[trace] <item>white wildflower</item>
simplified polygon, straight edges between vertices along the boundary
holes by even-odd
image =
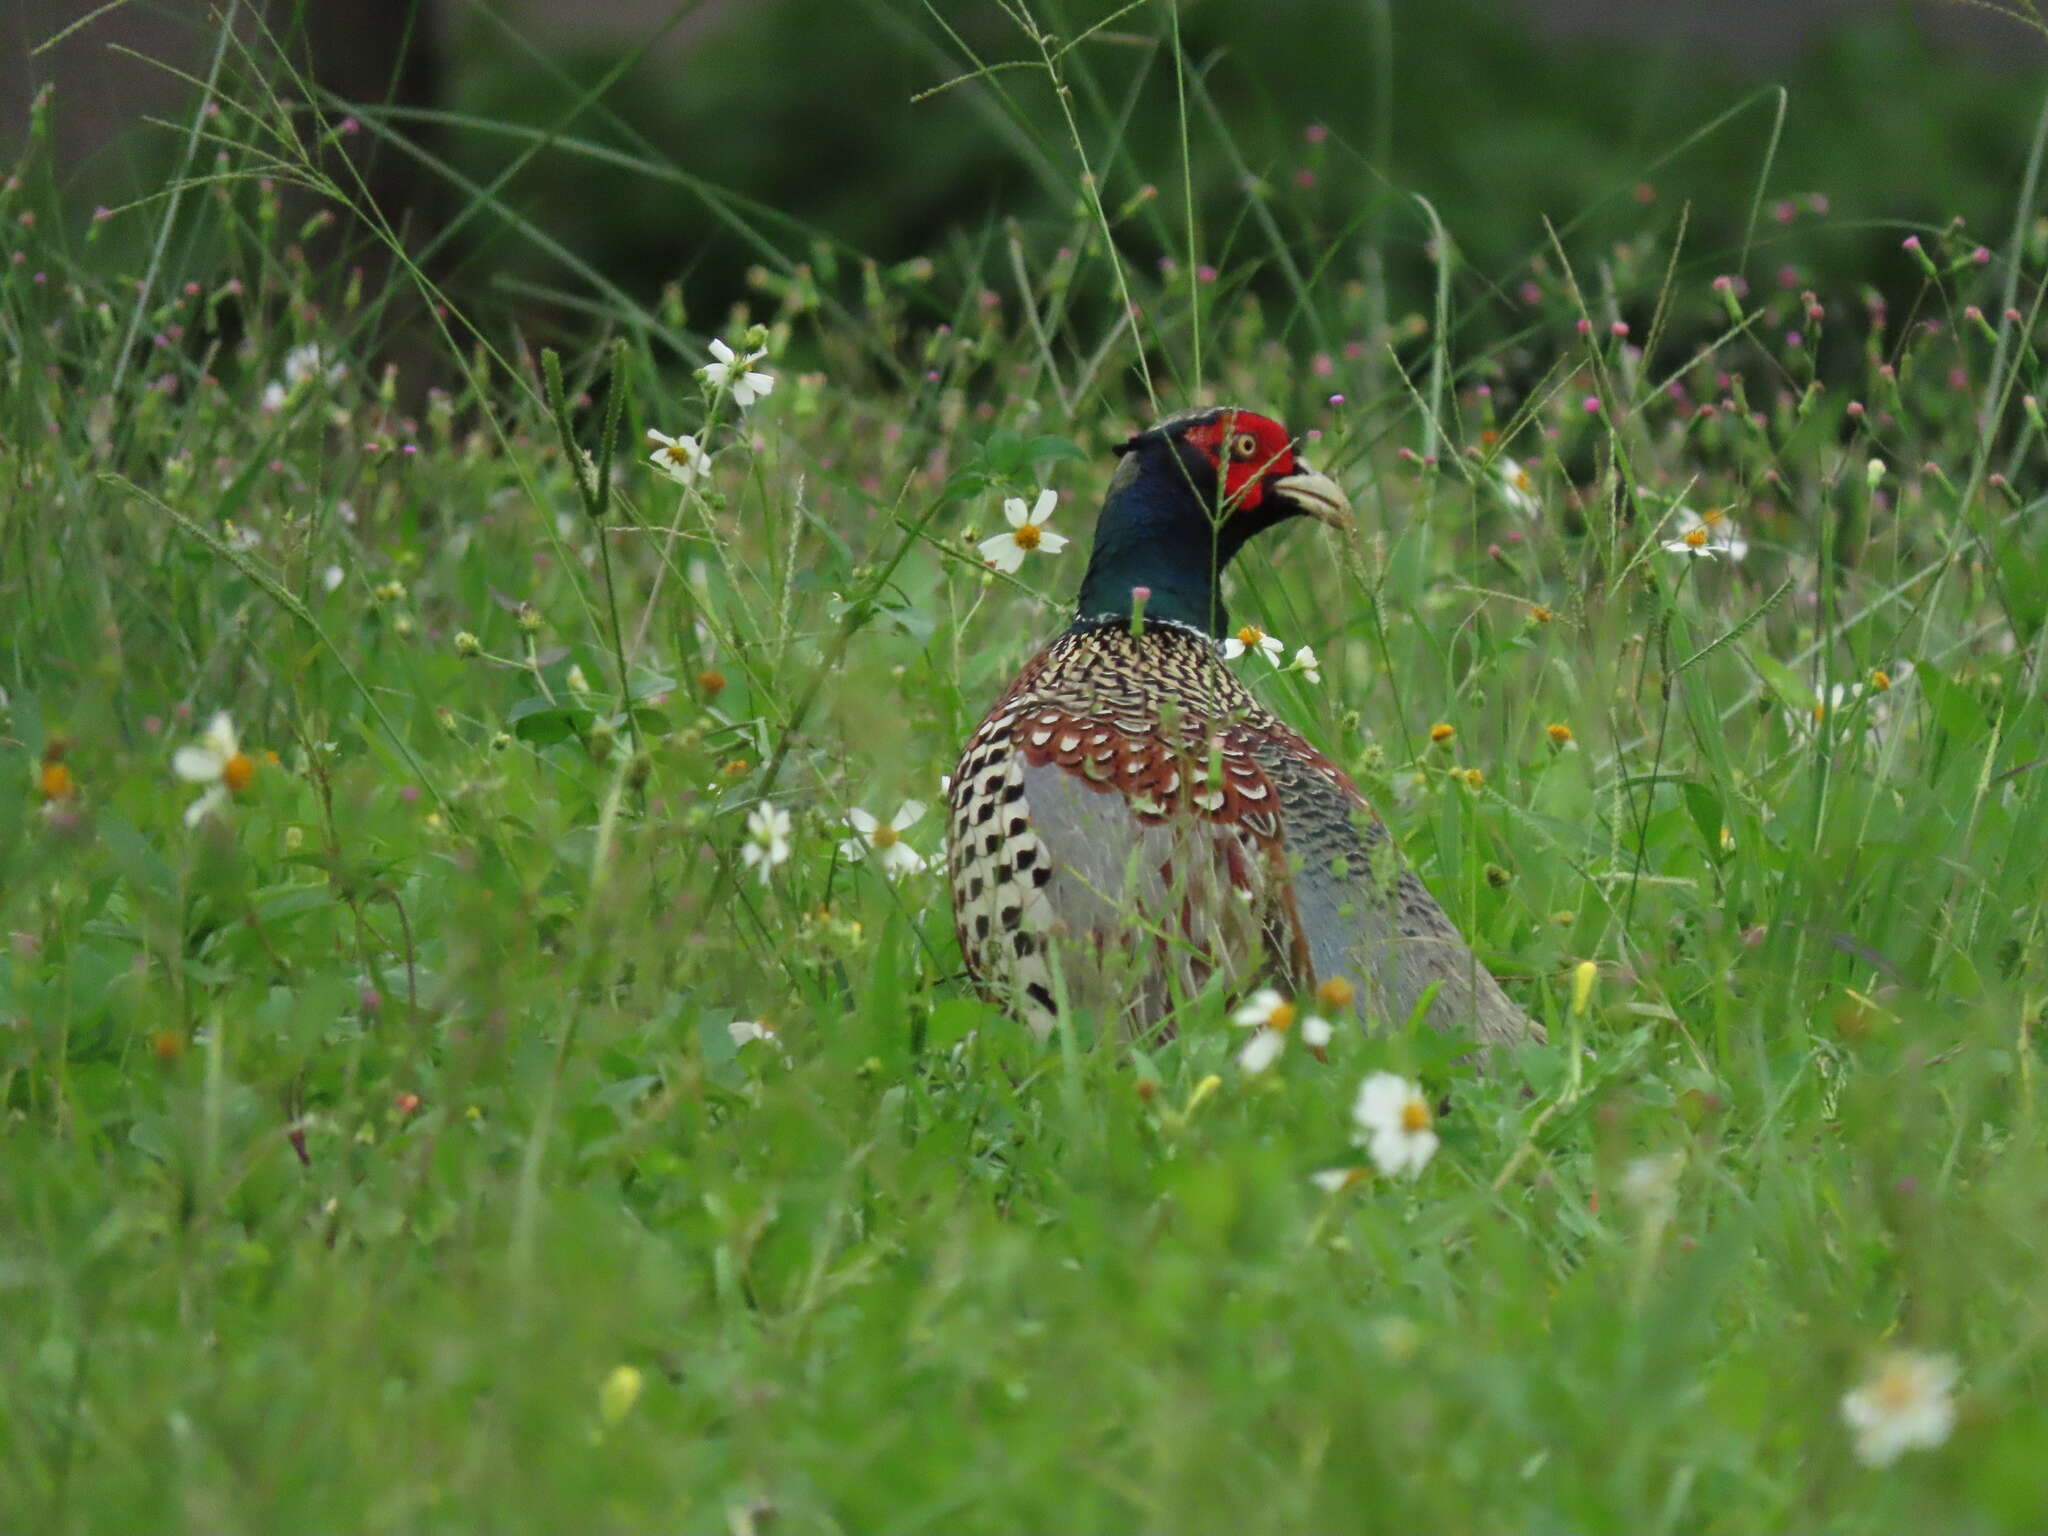
[[[1960,1371],[1951,1357],[1902,1351],[1889,1354],[1865,1382],[1844,1395],[1841,1404],[1842,1418],[1855,1434],[1855,1455],[1868,1466],[1887,1467],[1909,1449],[1934,1449],[1947,1441],[1956,1419],[1953,1392]]]
[[[1271,988],[1257,990],[1233,1016],[1233,1024],[1253,1030],[1253,1034],[1237,1056],[1237,1064],[1244,1072],[1256,1074],[1269,1068],[1284,1051],[1289,1033],[1296,1028],[1298,1012],[1296,1005]],[[1299,1016],[1299,1031],[1304,1044],[1319,1054],[1329,1044],[1333,1031],[1329,1022],[1316,1015]]]
[[[1254,651],[1264,655],[1275,667],[1279,666],[1285,649],[1282,642],[1256,625],[1245,624],[1223,642],[1222,655],[1225,660],[1232,660]]]
[[[1708,549],[1712,554],[1724,556],[1732,562],[1739,562],[1745,558],[1749,547],[1738,526],[1719,508],[1709,508],[1705,513],[1697,513],[1689,508],[1681,507],[1676,512],[1676,527],[1680,543],[1688,541],[1696,531],[1704,531]],[[1664,547],[1669,551],[1673,544],[1667,543]]]
[[[922,802],[911,800],[904,803],[889,823],[882,823],[872,813],[857,807],[848,812],[846,819],[857,835],[840,843],[840,855],[849,860],[859,860],[872,851],[885,875],[893,879],[923,870],[926,859],[902,840],[901,833],[922,818],[926,808]]]
[[[741,356],[722,339],[713,339],[709,346],[715,361],[698,369],[699,374],[715,389],[729,388],[736,404],[744,410],[773,391],[775,381],[771,374],[754,370],[753,365],[765,357],[765,351],[754,351]]]
[[[1366,1147],[1375,1166],[1385,1175],[1419,1174],[1436,1152],[1440,1141],[1433,1129],[1433,1115],[1418,1086],[1390,1072],[1377,1072],[1363,1080],[1352,1111],[1357,1130],[1354,1140]]]
[[[216,712],[199,744],[179,747],[173,757],[173,771],[181,780],[208,786],[187,809],[184,816],[185,826],[195,826],[233,794],[243,792],[254,778],[255,763],[241,748],[231,716],[226,711]]]
[[[1511,458],[1502,457],[1494,467],[1497,489],[1502,500],[1511,510],[1532,520],[1540,514],[1540,503],[1531,473],[1525,465]]]
[[[771,805],[762,805],[749,812],[746,821],[747,842],[741,848],[742,860],[748,868],[757,870],[763,883],[767,884],[772,869],[790,858],[791,818],[786,811]]]
[[[647,440],[658,445],[650,456],[650,463],[680,485],[689,486],[710,472],[711,458],[695,437],[687,434],[672,437],[650,427],[646,433]]]
[[[1009,498],[1004,501],[1004,514],[1011,530],[982,541],[979,550],[985,562],[1000,572],[1011,575],[1021,567],[1027,554],[1033,551],[1056,555],[1069,541],[1066,536],[1052,532],[1046,525],[1057,503],[1056,491],[1043,489],[1029,509],[1021,498]]]

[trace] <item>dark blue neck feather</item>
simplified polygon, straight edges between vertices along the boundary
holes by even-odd
[[[1149,588],[1144,610],[1146,617],[1174,621],[1220,636],[1228,623],[1218,578],[1255,526],[1236,516],[1215,524],[1208,510],[1213,497],[1213,471],[1204,486],[1199,461],[1192,465],[1163,441],[1141,445],[1125,458],[1114,476],[1098,520],[1092,553],[1077,601],[1077,619],[1082,622],[1131,613],[1133,588]]]

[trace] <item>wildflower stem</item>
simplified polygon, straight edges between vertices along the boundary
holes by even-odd
[[[631,732],[630,693],[622,627],[604,515],[609,503],[609,483],[615,445],[622,417],[626,388],[622,370],[624,343],[613,344],[604,421],[600,437],[594,477],[587,477],[582,469],[581,452],[568,411],[559,355],[552,349],[542,349],[542,373],[547,402],[572,479],[596,532],[600,566],[604,583],[613,652],[618,678],[618,710]]]

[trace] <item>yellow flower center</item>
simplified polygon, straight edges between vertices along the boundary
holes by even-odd
[[[1525,493],[1532,491],[1532,481],[1526,470],[1518,468],[1512,474],[1510,478],[1511,482],[1515,488]]]
[[[1429,1129],[1432,1122],[1430,1111],[1421,1100],[1412,1098],[1405,1102],[1401,1111],[1401,1126],[1404,1132],[1415,1134]]]
[[[1464,770],[1462,776],[1468,787],[1476,790],[1484,785],[1484,772],[1477,768],[1469,768]]]
[[[1554,723],[1546,726],[1546,734],[1552,742],[1561,745],[1568,743],[1574,738],[1570,727],[1562,723]]]
[[[1687,531],[1683,536],[1683,542],[1692,549],[1699,549],[1705,547],[1709,541],[1708,529],[1704,526],[1700,526]]]
[[[1884,1370],[1872,1384],[1870,1391],[1886,1415],[1899,1415],[1913,1408],[1918,1402],[1921,1394],[1911,1372],[1895,1365]]]
[[[254,761],[246,754],[238,751],[228,758],[222,766],[221,779],[231,791],[239,793],[246,789],[253,779],[256,770]]]
[[[1039,547],[1041,539],[1041,528],[1033,523],[1027,522],[1013,531],[1014,542],[1020,549],[1028,551]]]
[[[1266,1018],[1264,1027],[1275,1032],[1284,1032],[1290,1028],[1296,1016],[1296,1006],[1290,1002],[1283,1001],[1273,1005]]]
[[[1238,631],[1236,638],[1248,649],[1258,646],[1265,638],[1264,630],[1255,625],[1247,624]]]
[[[1705,527],[1710,529],[1719,525],[1725,518],[1725,510],[1718,508],[1710,508],[1701,513],[1701,522]]]
[[[38,783],[41,794],[47,800],[59,800],[71,795],[74,785],[69,769],[61,762],[45,762],[39,770]]]
[[[694,461],[690,453],[678,443],[663,445],[661,452],[666,459],[673,464],[686,469],[693,467]]]
[[[900,836],[896,829],[886,824],[876,826],[871,836],[872,847],[883,851],[899,842]]]
[[[1318,1001],[1323,1007],[1333,1010],[1340,1010],[1352,1005],[1356,990],[1348,980],[1341,976],[1332,976],[1320,984],[1316,994]]]
[[[1538,624],[1547,624],[1551,621],[1553,616],[1550,609],[1542,605],[1532,605],[1529,610],[1529,616],[1532,621]]]
[[[1892,685],[1892,681],[1889,675],[1882,669],[1874,669],[1870,675],[1869,683],[1873,690],[1880,692],[1888,691]]]
[[[1447,722],[1439,722],[1431,726],[1429,734],[1431,741],[1438,744],[1445,743],[1452,739],[1455,734],[1455,728]]]

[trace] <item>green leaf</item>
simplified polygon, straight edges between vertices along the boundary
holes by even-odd
[[[1035,464],[1049,460],[1075,460],[1086,461],[1090,456],[1080,445],[1067,438],[1055,435],[1044,435],[1032,439],[1023,446],[1023,457],[1027,463]]]
[[[1989,732],[1990,725],[1981,705],[1974,695],[1931,664],[1921,663],[1916,666],[1914,677],[1928,699],[1941,730],[1959,742],[1966,743],[1980,739]]]

